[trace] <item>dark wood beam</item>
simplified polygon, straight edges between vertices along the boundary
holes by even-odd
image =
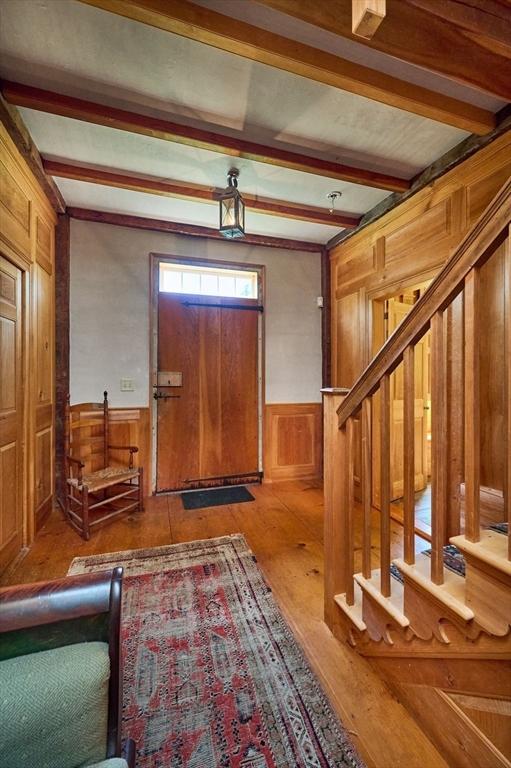
[[[332,386],[331,362],[332,357],[331,350],[331,269],[329,252],[326,246],[322,249],[321,258],[321,287],[323,302],[321,323],[322,329],[322,387],[327,388]]]
[[[223,135],[206,130],[123,110],[17,83],[2,81],[1,87],[5,100],[15,105],[156,138],[268,164],[390,191],[403,191],[409,188],[408,180],[305,155],[300,152],[293,152]]]
[[[68,207],[67,211],[70,218],[131,228],[219,240],[225,243],[228,248],[229,241],[241,244],[261,246],[317,253],[322,253],[324,246],[320,243],[268,236],[248,234],[242,239],[231,241],[226,239],[215,229],[206,227],[155,219],[75,207]]]
[[[0,95],[0,119],[18,150],[26,162],[56,212],[61,213],[65,211],[66,205],[58,188],[52,178],[45,174],[39,153],[16,107],[10,104]]]
[[[472,0],[462,3],[451,0],[430,0],[428,10],[422,0],[393,0],[387,4],[387,14],[373,39],[367,40],[353,35],[351,27],[351,0],[338,0],[334,2],[311,2],[307,0],[258,0],[259,4],[267,6],[330,32],[370,47],[401,60],[430,70],[466,85],[499,97],[507,101],[511,101],[511,62],[505,45],[496,45],[494,35],[505,37],[510,21],[509,7],[494,0]],[[468,5],[479,9],[478,34],[468,30],[466,24],[460,24],[459,16],[468,17]],[[491,37],[488,33],[489,25],[493,31]],[[473,133],[481,133],[472,129],[466,129]]]
[[[478,134],[486,133],[493,128],[493,116],[490,112],[407,82],[296,41],[183,0],[129,0],[81,0],[87,4],[212,46],[352,93]],[[298,0],[297,5],[305,4],[322,9],[329,5],[329,13],[337,8],[337,3],[312,3],[308,0]],[[349,27],[351,35],[351,0],[349,0],[350,20]],[[291,7],[296,0],[290,0]]]
[[[67,399],[70,389],[69,371],[70,349],[69,335],[70,327],[70,229],[69,216],[65,214],[59,214],[55,235],[55,268],[57,277],[55,284],[55,377],[56,398],[55,421],[56,497],[63,508],[67,492],[66,484],[65,451],[65,424]]]
[[[181,199],[196,200],[218,205],[218,199],[214,188],[196,184],[189,184],[179,181],[162,180],[156,177],[135,175],[121,171],[80,165],[43,158],[43,166],[47,174],[54,176],[146,193]],[[243,198],[246,208],[275,216],[353,229],[360,223],[361,215],[349,214],[336,211],[331,215],[327,208],[323,208],[258,197],[243,193]]]

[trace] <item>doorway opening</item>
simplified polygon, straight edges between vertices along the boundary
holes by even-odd
[[[414,421],[415,449],[415,522],[416,534],[431,538],[431,369],[430,334],[429,330],[415,346],[415,417]],[[398,522],[403,522],[404,465],[404,390],[403,363],[390,376],[391,423],[391,516]],[[372,301],[373,317],[373,355],[394,332],[425,292],[431,281],[427,281],[404,288]],[[379,456],[373,454],[373,504],[379,508]],[[377,394],[373,399],[374,417],[376,424],[379,405]]]
[[[151,363],[153,446],[153,488],[156,493],[179,492],[203,488],[259,482],[262,474],[262,448],[264,267],[257,265],[181,258],[152,254],[152,359]]]

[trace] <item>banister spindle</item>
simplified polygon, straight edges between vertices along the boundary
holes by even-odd
[[[391,475],[390,468],[390,379],[389,374],[384,374],[380,383],[380,499],[381,503],[380,520],[380,590],[383,596],[389,597],[391,592],[390,581],[390,479]]]
[[[473,542],[479,541],[480,537],[480,377],[479,326],[480,318],[478,310],[479,298],[479,271],[474,267],[465,278],[464,291],[464,347],[465,363],[464,368],[465,452],[464,470],[465,488],[465,537]]]
[[[507,509],[508,529],[508,559],[511,559],[511,444],[511,228],[509,228],[504,257],[504,281],[505,287],[504,291],[505,321],[505,380],[506,406],[505,449],[506,461],[505,474],[506,474],[504,491],[505,509]]]
[[[431,391],[432,475],[431,479],[432,491],[431,530],[431,580],[436,584],[442,584],[444,579],[443,548],[446,542],[446,521],[447,515],[446,498],[446,401],[444,320],[443,311],[437,311],[431,319]]]
[[[345,556],[346,578],[346,601],[349,606],[354,604],[354,545],[354,520],[355,508],[354,485],[354,467],[355,457],[354,434],[354,420],[352,416],[347,420],[346,429],[347,459],[347,489],[346,538]]]
[[[415,378],[414,374],[415,350],[413,345],[409,345],[404,352],[403,364],[404,390],[404,427],[403,442],[404,464],[404,495],[403,500],[404,512],[403,516],[404,532],[404,559],[406,563],[411,564],[415,563]]]
[[[362,499],[363,526],[362,535],[362,573],[365,578],[371,579],[371,504],[372,470],[371,462],[372,454],[371,426],[372,404],[371,397],[366,397],[362,403],[361,422],[362,464],[361,477]]]

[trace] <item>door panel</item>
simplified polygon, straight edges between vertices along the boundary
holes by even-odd
[[[21,549],[23,542],[22,478],[23,473],[23,400],[22,351],[22,272],[0,256],[0,456],[0,573],[11,562]]]
[[[258,473],[258,410],[257,406],[258,346],[258,313],[249,310],[207,306],[191,306],[186,303],[198,297],[158,293],[158,371],[182,372],[182,387],[159,387],[158,393],[169,396],[157,400],[157,490],[175,490],[221,483],[222,478],[234,476],[242,477]]]
[[[415,420],[415,491],[423,490],[427,484],[427,426],[425,418],[427,398],[428,334],[415,345],[415,364],[414,368],[415,398],[414,410]],[[402,498],[404,491],[403,481],[404,469],[403,439],[404,421],[404,376],[402,363],[391,376],[390,385],[391,413],[391,500]],[[388,336],[392,334],[412,308],[412,304],[401,302],[396,299],[390,299],[387,303],[388,325]]]

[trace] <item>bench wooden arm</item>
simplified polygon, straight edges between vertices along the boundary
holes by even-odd
[[[126,446],[112,445],[108,445],[108,450],[127,450],[130,452],[129,463],[129,468],[132,469],[133,467],[133,454],[138,452],[138,446]]]
[[[66,460],[70,463],[77,465],[78,469],[78,476],[77,478],[80,483],[82,480],[82,470],[85,466],[85,464],[80,460],[75,458],[70,455],[66,455]]]

